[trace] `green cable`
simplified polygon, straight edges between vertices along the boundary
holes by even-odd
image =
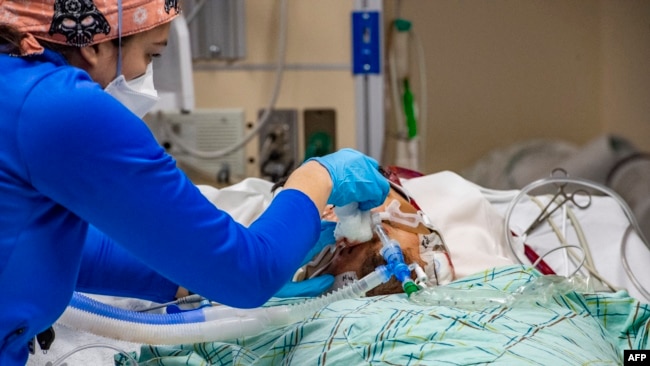
[[[403,106],[406,119],[407,135],[409,139],[411,139],[417,136],[417,123],[415,115],[414,98],[412,91],[410,89],[409,81],[405,78],[403,82],[404,93],[403,96]]]

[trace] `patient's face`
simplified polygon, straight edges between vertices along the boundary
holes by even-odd
[[[359,279],[375,270],[377,266],[387,264],[379,253],[382,244],[376,236],[371,240],[363,243],[352,244],[344,241],[337,242],[337,250],[332,261],[324,272],[335,276],[348,272],[355,272]],[[419,238],[417,234],[418,229],[384,221],[383,226],[388,236],[400,243],[407,264],[416,262],[424,268],[425,264],[419,254]],[[399,194],[392,189],[383,205],[372,211],[382,211],[394,200],[400,201],[400,211],[414,213],[418,211]],[[393,278],[388,282],[370,291],[367,295],[371,296],[396,293],[402,292],[401,284]],[[337,221],[332,209],[323,214],[323,220]]]

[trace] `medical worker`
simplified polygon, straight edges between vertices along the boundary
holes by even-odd
[[[28,360],[28,342],[55,322],[68,305],[74,290],[168,301],[185,288],[221,303],[239,307],[255,307],[264,303],[287,282],[320,237],[320,215],[327,202],[337,205],[359,202],[362,210],[381,205],[388,191],[388,182],[378,173],[376,161],[349,148],[302,164],[291,176],[265,212],[248,229],[212,205],[187,178],[154,139],[141,118],[157,100],[152,84],[151,61],[165,49],[170,22],[180,11],[175,0],[0,0],[0,211],[0,365],[22,365]]]

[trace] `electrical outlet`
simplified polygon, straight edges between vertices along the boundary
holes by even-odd
[[[298,155],[298,114],[296,109],[276,109],[271,111],[268,118],[260,129],[259,134],[259,157],[260,175],[263,179],[267,179],[276,182],[288,176],[289,173],[302,162]],[[259,116],[263,116],[264,110],[259,110]]]
[[[313,157],[325,155],[335,151],[336,147],[336,111],[333,109],[307,109],[303,111],[304,119],[304,129],[305,159]]]

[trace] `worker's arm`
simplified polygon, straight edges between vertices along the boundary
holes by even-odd
[[[284,186],[285,189],[295,189],[299,190],[308,196],[313,201],[319,213],[324,211],[326,205],[333,186],[329,173],[325,167],[315,161],[309,161],[298,168],[290,175]]]
[[[61,80],[57,89],[48,88],[34,89],[24,104],[24,120],[19,131],[22,155],[33,185],[44,195],[100,230],[149,268],[173,282],[218,302],[241,307],[259,306],[288,281],[318,238],[320,230],[320,211],[328,200],[372,200],[381,202],[388,190],[388,183],[377,179],[356,179],[373,170],[366,157],[356,152],[352,158],[339,154],[322,161],[306,163],[293,174],[284,190],[277,195],[263,214],[247,228],[236,221],[225,212],[214,207],[176,165],[175,161],[158,144],[145,124],[95,84],[71,80],[77,84],[68,86]],[[370,191],[355,191],[359,186],[372,187]],[[65,97],[52,97],[52,93],[65,93]],[[51,111],[63,111],[53,115]]]
[[[161,303],[170,301],[185,293],[176,284],[157,273],[93,226],[90,226],[84,246],[83,255],[76,288],[77,291],[103,295],[139,298]]]
[[[320,214],[317,204],[323,207],[331,180],[327,179],[310,193],[313,197],[295,189],[287,189],[277,195],[263,214],[247,228],[207,200],[157,142],[145,124],[95,84],[90,82],[85,83],[69,79],[78,84],[68,86],[63,79],[58,88],[35,88],[26,101],[19,131],[20,149],[33,186],[45,196],[103,232],[144,265],[172,282],[216,301],[234,306],[253,307],[261,305],[291,278],[306,254],[318,239],[320,228]],[[309,192],[307,174],[324,175],[320,167],[309,164],[296,177],[295,184]],[[65,93],[65,97],[52,97],[52,93]]]

